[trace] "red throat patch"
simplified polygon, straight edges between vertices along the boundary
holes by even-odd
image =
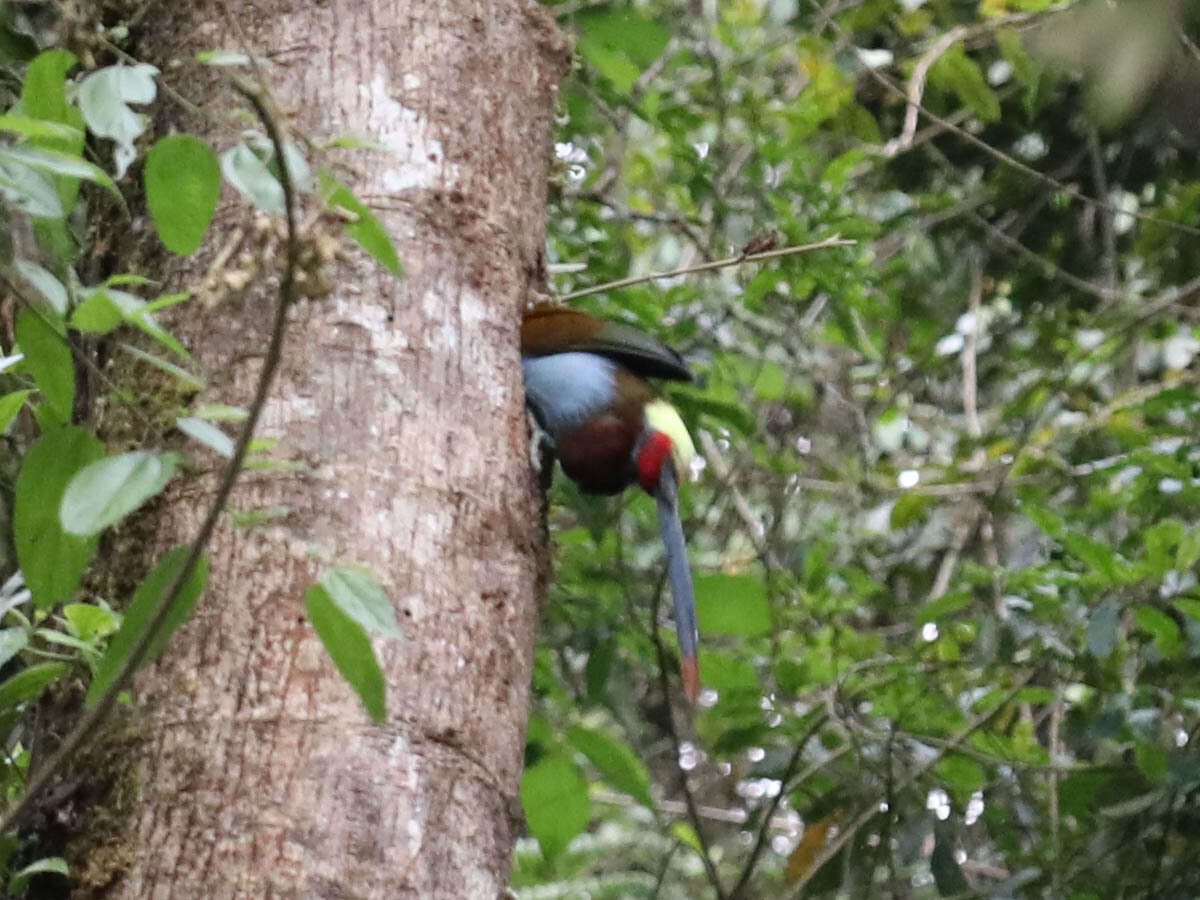
[[[648,493],[652,495],[656,492],[663,464],[671,454],[672,446],[670,438],[662,432],[654,431],[647,437],[638,453],[637,459],[638,481],[642,488]]]

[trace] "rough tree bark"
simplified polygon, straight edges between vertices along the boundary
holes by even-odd
[[[399,282],[355,252],[335,265],[332,296],[299,302],[291,315],[286,359],[259,435],[282,440],[274,454],[304,463],[302,473],[247,472],[234,498],[237,509],[286,507],[289,514],[257,529],[223,527],[212,546],[208,593],[163,660],[136,681],[146,741],[139,763],[140,802],[130,824],[130,867],[109,895],[134,898],[262,897],[495,898],[504,891],[519,815],[518,799],[542,548],[534,487],[529,473],[516,328],[527,289],[541,278],[546,169],[555,85],[566,61],[566,42],[533,0],[259,0],[256,4],[206,1],[157,4],[141,42],[141,56],[161,66],[165,80],[229,131],[184,119],[224,148],[244,122],[227,114],[240,103],[214,76],[168,65],[206,48],[246,49],[270,59],[270,89],[298,135],[353,135],[381,142],[389,153],[355,153],[356,191],[375,208],[398,245],[408,276]],[[374,728],[325,655],[303,613],[304,590],[328,562],[361,562],[382,576],[408,641],[377,643],[387,679],[388,723]],[[274,287],[260,285],[191,308],[178,323],[210,380],[203,400],[245,404],[260,366]],[[262,252],[236,203],[224,204],[206,248],[171,280],[194,286],[220,252],[232,246],[231,264]],[[191,538],[204,507],[194,482],[170,500],[157,538],[162,548]]]

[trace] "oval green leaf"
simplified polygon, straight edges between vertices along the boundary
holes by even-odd
[[[698,576],[695,580],[695,596],[698,620],[701,634],[745,636],[754,636],[769,633],[771,626],[770,607],[761,577],[749,575],[729,575],[715,574]]]
[[[320,579],[320,584],[327,592],[331,600],[348,616],[369,631],[390,637],[402,637],[396,618],[394,610],[382,586],[371,572],[361,567],[349,566],[336,568],[323,574]]]
[[[67,485],[78,472],[104,455],[103,445],[89,433],[73,426],[61,426],[47,431],[26,454],[16,484],[14,518],[14,541],[18,560],[36,605],[42,610],[71,599],[98,546],[96,537],[80,537],[66,532],[61,525],[58,512]]]
[[[190,547],[178,546],[166,553],[138,586],[130,603],[124,611],[120,628],[110,641],[105,653],[98,664],[85,701],[86,707],[94,707],[116,679],[133,649],[147,629],[159,603],[185,563]],[[141,665],[149,664],[160,655],[172,635],[190,615],[206,585],[209,566],[207,558],[201,557],[181,586],[160,629],[149,644]]]
[[[93,462],[77,474],[68,485],[59,508],[62,526],[69,533],[79,535],[94,535],[136,509],[163,489],[175,473],[176,459],[172,454],[155,455],[140,450]]]
[[[54,421],[65,424],[71,420],[75,394],[75,371],[71,353],[64,335],[55,330],[44,314],[26,308],[21,310],[16,323],[16,339],[25,358],[24,364],[43,396]]]
[[[546,859],[553,859],[567,846],[572,839],[586,828],[590,820],[591,810],[587,783],[575,765],[562,754],[554,754],[545,757],[526,769],[521,782],[521,800],[529,830],[538,841]]]
[[[147,156],[144,174],[147,203],[160,238],[168,249],[181,255],[189,255],[197,250],[212,219],[220,196],[221,169],[216,154],[205,141],[188,134],[177,134],[162,138],[155,143]]]
[[[338,670],[359,696],[368,714],[375,723],[383,722],[386,714],[385,685],[382,672],[366,632],[362,626],[343,611],[321,585],[312,585],[306,595],[306,608],[309,619]]]

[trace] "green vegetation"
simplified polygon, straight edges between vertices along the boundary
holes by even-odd
[[[696,434],[707,465],[683,498],[698,595],[705,694],[692,711],[678,692],[652,500],[629,493],[619,504],[587,501],[560,478],[554,493],[555,576],[537,660],[525,801],[533,841],[520,845],[513,882],[518,897],[1184,897],[1200,892],[1200,630],[1197,358],[1200,347],[1200,169],[1196,155],[1200,19],[1195,4],[1078,2],[1065,12],[1042,0],[828,0],[648,0],[550,7],[578,37],[575,70],[562,89],[549,261],[586,267],[551,279],[558,293],[732,255],[773,231],[781,248],[840,234],[858,244],[601,293],[575,302],[601,315],[636,323],[684,352],[701,376],[697,385],[668,391]]]

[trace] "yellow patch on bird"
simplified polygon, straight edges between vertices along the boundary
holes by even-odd
[[[688,479],[691,462],[696,453],[694,444],[682,419],[674,407],[664,400],[656,399],[645,406],[645,419],[650,428],[663,433],[670,439],[672,447],[672,455],[680,481]]]

